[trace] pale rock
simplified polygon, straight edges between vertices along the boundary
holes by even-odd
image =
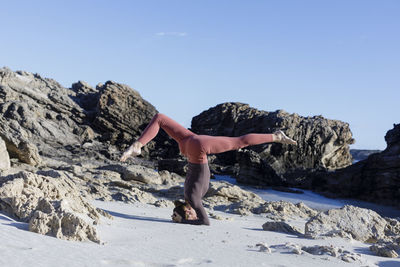
[[[306,237],[314,238],[319,238],[333,236],[337,235],[339,233],[349,234],[353,238],[360,241],[373,243],[382,238],[385,237],[385,228],[387,223],[385,219],[384,219],[374,211],[347,205],[340,209],[333,209],[320,213],[316,216],[311,218],[305,225],[305,233]]]
[[[0,171],[3,170],[7,170],[9,169],[11,165],[10,164],[10,160],[5,143],[1,137],[0,138]]]
[[[377,256],[393,258],[396,258],[400,255],[395,250],[400,251],[400,247],[399,245],[395,246],[394,244],[377,244],[370,246],[370,250],[376,254]]]
[[[0,178],[0,209],[14,217],[25,222],[29,222],[30,230],[42,234],[49,235],[68,240],[90,240],[99,244],[100,240],[94,227],[94,224],[98,224],[102,216],[112,217],[103,212],[100,212],[85,199],[80,194],[80,192],[75,183],[66,177],[63,173],[54,171],[47,172],[48,176],[32,173],[26,171]]]
[[[310,208],[303,203],[299,203],[295,204],[289,202],[283,201],[277,201],[275,202],[266,202],[253,210],[254,213],[259,214],[264,213],[268,213],[277,218],[285,219],[288,218],[300,218],[307,219],[314,216],[319,213],[315,210]]]
[[[255,244],[257,245],[255,246],[259,248],[259,252],[271,253],[271,250],[269,246],[265,243],[257,243],[259,244]]]

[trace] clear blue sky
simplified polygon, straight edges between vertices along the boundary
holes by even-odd
[[[241,0],[226,0],[93,1],[41,1],[34,1],[1,1],[0,66],[7,66],[14,70],[24,70],[57,80],[66,87],[79,80],[83,80],[94,86],[98,83],[110,80],[127,84],[138,91],[161,112],[167,114],[189,128],[192,117],[209,108],[227,101],[243,102],[261,110],[272,111],[281,109],[304,116],[322,115],[327,118],[341,120],[349,123],[357,143],[351,148],[385,149],[384,134],[400,121],[400,0],[378,0],[374,1],[362,0]]]

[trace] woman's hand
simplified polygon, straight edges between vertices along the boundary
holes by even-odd
[[[137,156],[141,154],[141,147],[143,146],[140,142],[136,141],[124,152],[120,160],[121,162],[125,162],[129,157],[133,156]]]
[[[171,217],[174,222],[181,223],[182,221],[182,216],[181,216],[176,212],[175,211]]]

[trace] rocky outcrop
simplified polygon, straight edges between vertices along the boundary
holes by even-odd
[[[217,156],[218,160],[226,165],[233,165],[238,157],[239,169],[236,175],[239,182],[258,185],[297,185],[304,183],[305,175],[308,171],[320,168],[330,170],[345,167],[351,164],[351,156],[349,152],[349,147],[354,141],[348,124],[340,121],[326,119],[321,116],[305,117],[279,110],[274,112],[261,111],[242,103],[223,103],[203,112],[192,119],[191,130],[199,134],[230,136],[238,136],[250,133],[271,133],[278,129],[283,129],[287,135],[293,138],[298,142],[298,146],[275,144],[266,144],[250,147],[251,152],[240,153],[237,157],[236,152],[228,152]]]
[[[100,241],[94,225],[99,223],[101,217],[107,213],[97,209],[81,196],[79,190],[72,181],[56,172],[49,172],[47,176],[26,172],[22,172],[12,175],[1,177],[0,184],[0,209],[10,215],[24,222],[29,222],[29,230],[37,233],[54,236],[58,238],[69,240],[88,240],[99,243]]]
[[[300,229],[298,229],[295,227],[285,222],[281,221],[269,221],[271,222],[267,222],[262,225],[263,230],[268,231],[272,231],[279,232],[296,235],[301,236],[303,234]]]
[[[275,220],[286,220],[289,218],[297,218],[308,219],[318,214],[317,210],[310,208],[303,203],[302,202],[295,204],[289,202],[283,201],[277,201],[275,202],[266,202],[253,210],[253,212],[257,214],[266,213],[271,215],[270,217]]]
[[[336,258],[348,263],[355,263],[361,266],[375,266],[374,264],[372,265],[369,262],[362,258],[361,254],[353,253],[338,247],[330,246],[322,246],[318,245],[310,246],[305,246],[298,244],[291,243],[281,244],[269,246],[264,243],[255,244],[257,248],[258,246],[260,252],[276,253],[287,254],[294,254],[301,255],[308,254],[320,256],[328,256]]]
[[[79,160],[86,158],[107,159],[117,159],[120,155],[120,151],[130,144],[142,131],[157,111],[152,105],[142,98],[138,92],[125,85],[109,81],[94,88],[84,82],[80,81],[72,85],[72,88],[65,88],[52,79],[44,78],[39,75],[21,71],[14,72],[7,68],[0,68],[0,116],[0,135],[6,143],[7,149],[11,158],[17,158],[21,161],[36,167],[43,163],[44,158],[56,158],[68,161],[72,158]],[[172,152],[164,147],[164,144],[170,142],[171,148],[174,141],[161,133],[154,142],[150,143],[143,152],[144,157],[158,157]],[[153,151],[151,156],[147,150]]]
[[[347,205],[340,209],[332,209],[325,212],[322,212],[308,221],[305,226],[305,236],[312,238],[319,238],[329,236],[337,236],[346,237],[361,241],[363,242],[374,243],[385,237],[385,230],[387,221],[375,212],[370,210]]]
[[[0,171],[9,169],[10,167],[10,160],[9,155],[7,151],[5,143],[0,136]]]
[[[385,137],[387,143],[387,147],[384,151],[370,155],[367,159],[358,162],[348,167],[337,170],[334,172],[326,172],[322,171],[311,175],[313,180],[312,187],[313,190],[322,192],[329,196],[349,198],[355,198],[387,205],[392,205],[400,208],[400,124],[396,124],[394,128],[388,131]]]
[[[109,140],[112,144],[117,143],[131,143],[135,137],[138,137],[153,117],[157,112],[153,105],[152,105],[141,97],[139,93],[126,85],[120,84],[110,81],[109,81],[102,85],[98,86],[99,95],[96,110],[96,115],[92,125],[101,132],[104,140]]]

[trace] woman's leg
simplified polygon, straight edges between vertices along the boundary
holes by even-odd
[[[194,135],[194,133],[185,128],[181,125],[175,121],[163,114],[157,113],[153,118],[140,137],[137,141],[141,143],[144,146],[154,138],[157,134],[161,128],[172,138],[179,143],[183,139],[190,136]]]
[[[274,142],[274,134],[248,134],[238,137],[206,136],[199,136],[201,139],[201,143],[204,150],[206,154],[215,154],[237,149],[252,145],[255,145]]]
[[[202,204],[202,198],[206,193],[208,189],[210,180],[210,173],[209,168],[207,164],[197,164],[189,163],[188,168],[187,174],[184,187],[184,195],[185,199],[192,207],[196,211],[198,219],[196,220],[182,220],[183,223],[199,225],[210,225],[209,219],[207,213]]]

